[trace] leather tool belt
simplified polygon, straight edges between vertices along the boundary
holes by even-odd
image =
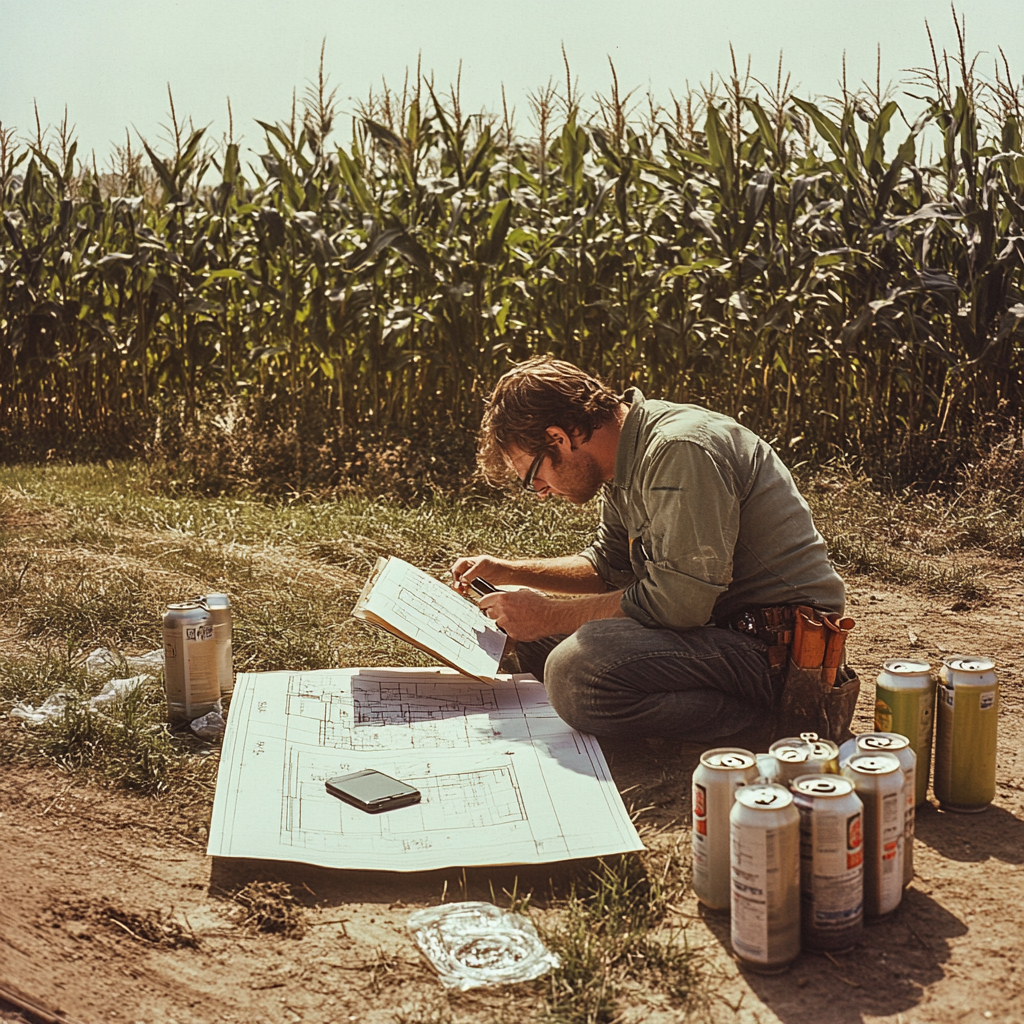
[[[793,640],[797,606],[789,605],[755,607],[735,614],[718,624],[728,628],[757,637],[767,646],[770,671],[774,677],[782,677],[785,673]]]

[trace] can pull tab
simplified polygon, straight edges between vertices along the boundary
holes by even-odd
[[[819,735],[815,732],[804,732],[800,734],[800,739],[808,743],[814,743],[819,741]]]

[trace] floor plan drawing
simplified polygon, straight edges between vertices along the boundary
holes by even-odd
[[[461,596],[444,583],[401,559],[390,557],[379,559],[353,611],[353,615],[386,628],[462,672],[490,681],[496,676],[506,640],[504,633],[471,601]]]
[[[208,852],[212,855],[304,861],[330,867],[417,870],[449,866],[541,862],[642,849],[596,740],[564,725],[548,704],[543,686],[531,677],[499,677],[492,686],[447,669],[342,669],[313,672],[240,675],[236,683],[218,778]],[[375,767],[421,790],[421,803],[371,815],[338,800],[324,790],[327,778]]]

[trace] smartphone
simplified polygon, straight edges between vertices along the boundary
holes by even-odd
[[[478,577],[471,581],[469,585],[472,590],[480,596],[498,592],[498,589],[483,578]]]
[[[325,784],[327,792],[345,802],[370,813],[379,813],[387,810],[419,803],[421,799],[421,793],[413,787],[375,770],[370,769],[328,779]]]

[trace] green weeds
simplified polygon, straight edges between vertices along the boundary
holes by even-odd
[[[90,702],[108,681],[106,676],[90,677],[72,647],[46,649],[41,655],[0,659],[0,761],[49,761],[73,775],[90,777],[120,788],[154,796],[176,791],[179,796],[212,795],[217,759],[210,747],[188,733],[172,733],[167,724],[166,701],[159,681],[150,680],[94,707]],[[64,701],[57,715],[42,723],[26,723],[8,714],[20,702],[37,708],[51,697]],[[118,677],[130,675],[125,669]]]
[[[682,897],[683,878],[680,864],[672,853],[623,857],[613,861],[602,861],[586,883],[572,888],[567,898],[556,905],[558,913],[543,920],[540,931],[547,945],[559,955],[562,964],[545,979],[550,1020],[567,1024],[603,1024],[619,1018],[627,1000],[653,1001],[677,1008],[690,1008],[699,987],[700,965],[680,926],[672,921],[671,904]]]

